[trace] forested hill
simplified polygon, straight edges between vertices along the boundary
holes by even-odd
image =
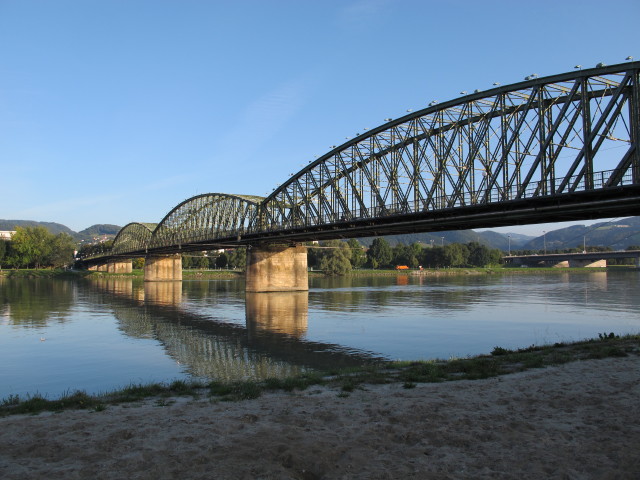
[[[466,244],[472,242],[476,242],[491,248],[495,248],[505,250],[509,249],[509,241],[508,234],[503,234],[491,231],[487,231],[477,232],[473,230],[458,230],[456,231],[449,231],[425,233],[404,234],[387,236],[384,238],[392,245],[400,243],[407,245],[417,242],[428,245],[439,246],[455,243]],[[521,248],[526,244],[534,239],[535,237],[517,234],[511,234],[511,248]],[[375,237],[358,238],[358,240],[365,246],[370,246]]]
[[[64,233],[68,234],[78,241],[83,240],[90,241],[98,237],[102,237],[113,238],[121,228],[120,226],[107,224],[98,224],[90,227],[79,232],[75,232],[66,226],[58,223],[50,222],[42,222],[26,220],[4,220],[0,219],[0,230],[5,231],[12,231],[19,227],[31,227],[40,226],[44,227],[51,233],[56,235],[60,233]]]
[[[640,246],[640,217],[630,217],[609,222],[601,222],[589,226],[579,225],[572,226],[547,232],[544,236],[537,237],[524,245],[523,249],[534,250],[543,249],[546,243],[547,250],[563,249],[584,246],[582,245],[608,247],[614,250],[626,249],[630,246]]]
[[[510,250],[542,250],[546,246],[547,250],[563,249],[581,247],[585,244],[589,246],[609,247],[614,250],[626,249],[630,246],[640,245],[640,217],[630,217],[607,222],[601,222],[589,226],[579,225],[547,231],[545,235],[534,237],[511,233],[498,233],[490,230],[479,232],[472,230],[465,230],[386,236],[386,240],[393,245],[397,243],[410,244],[416,242],[436,246],[454,243],[463,243],[476,242],[491,248],[497,248],[505,251]],[[359,239],[361,243],[369,246],[375,237]]]
[[[107,236],[107,237],[111,238],[115,237],[121,228],[120,226],[108,224],[97,224],[92,226],[77,233],[76,235],[81,237],[80,239],[88,240],[97,237]]]
[[[73,231],[66,226],[58,223],[50,222],[42,222],[26,220],[4,220],[0,219],[0,231],[12,231],[16,229],[16,227],[30,227],[41,226],[46,228],[49,232],[53,234],[66,233],[75,238],[76,232]]]

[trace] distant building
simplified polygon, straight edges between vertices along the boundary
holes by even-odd
[[[0,231],[0,240],[10,240],[12,236],[17,232],[15,231]]]

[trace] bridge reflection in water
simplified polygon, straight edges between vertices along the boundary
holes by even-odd
[[[299,338],[303,337],[307,331],[308,323],[308,291],[295,292],[246,293],[246,320],[249,337],[259,337],[261,333],[266,332],[277,334],[283,334]]]
[[[246,326],[242,326],[214,315],[195,312],[182,301],[182,282],[140,282],[125,278],[91,279],[93,301],[108,305],[113,311],[123,333],[134,338],[154,339],[161,343],[170,357],[185,367],[185,372],[195,377],[228,381],[282,377],[299,374],[310,369],[323,369],[372,363],[381,360],[381,356],[368,352],[350,349],[335,344],[305,341],[304,337],[307,331],[308,315],[308,292],[288,292],[247,294],[245,304]]]

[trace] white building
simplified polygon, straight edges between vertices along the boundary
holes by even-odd
[[[14,231],[0,231],[0,240],[10,240],[13,235],[13,234],[17,233]]]

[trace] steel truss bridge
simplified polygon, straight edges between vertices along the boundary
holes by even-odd
[[[294,243],[314,240],[473,228],[636,215],[640,215],[640,61],[538,78],[475,93],[422,109],[374,128],[334,148],[292,176],[267,197],[213,193],[192,197],[172,209],[159,224],[130,223],[117,234],[112,250],[89,260],[202,250],[262,243]]]

